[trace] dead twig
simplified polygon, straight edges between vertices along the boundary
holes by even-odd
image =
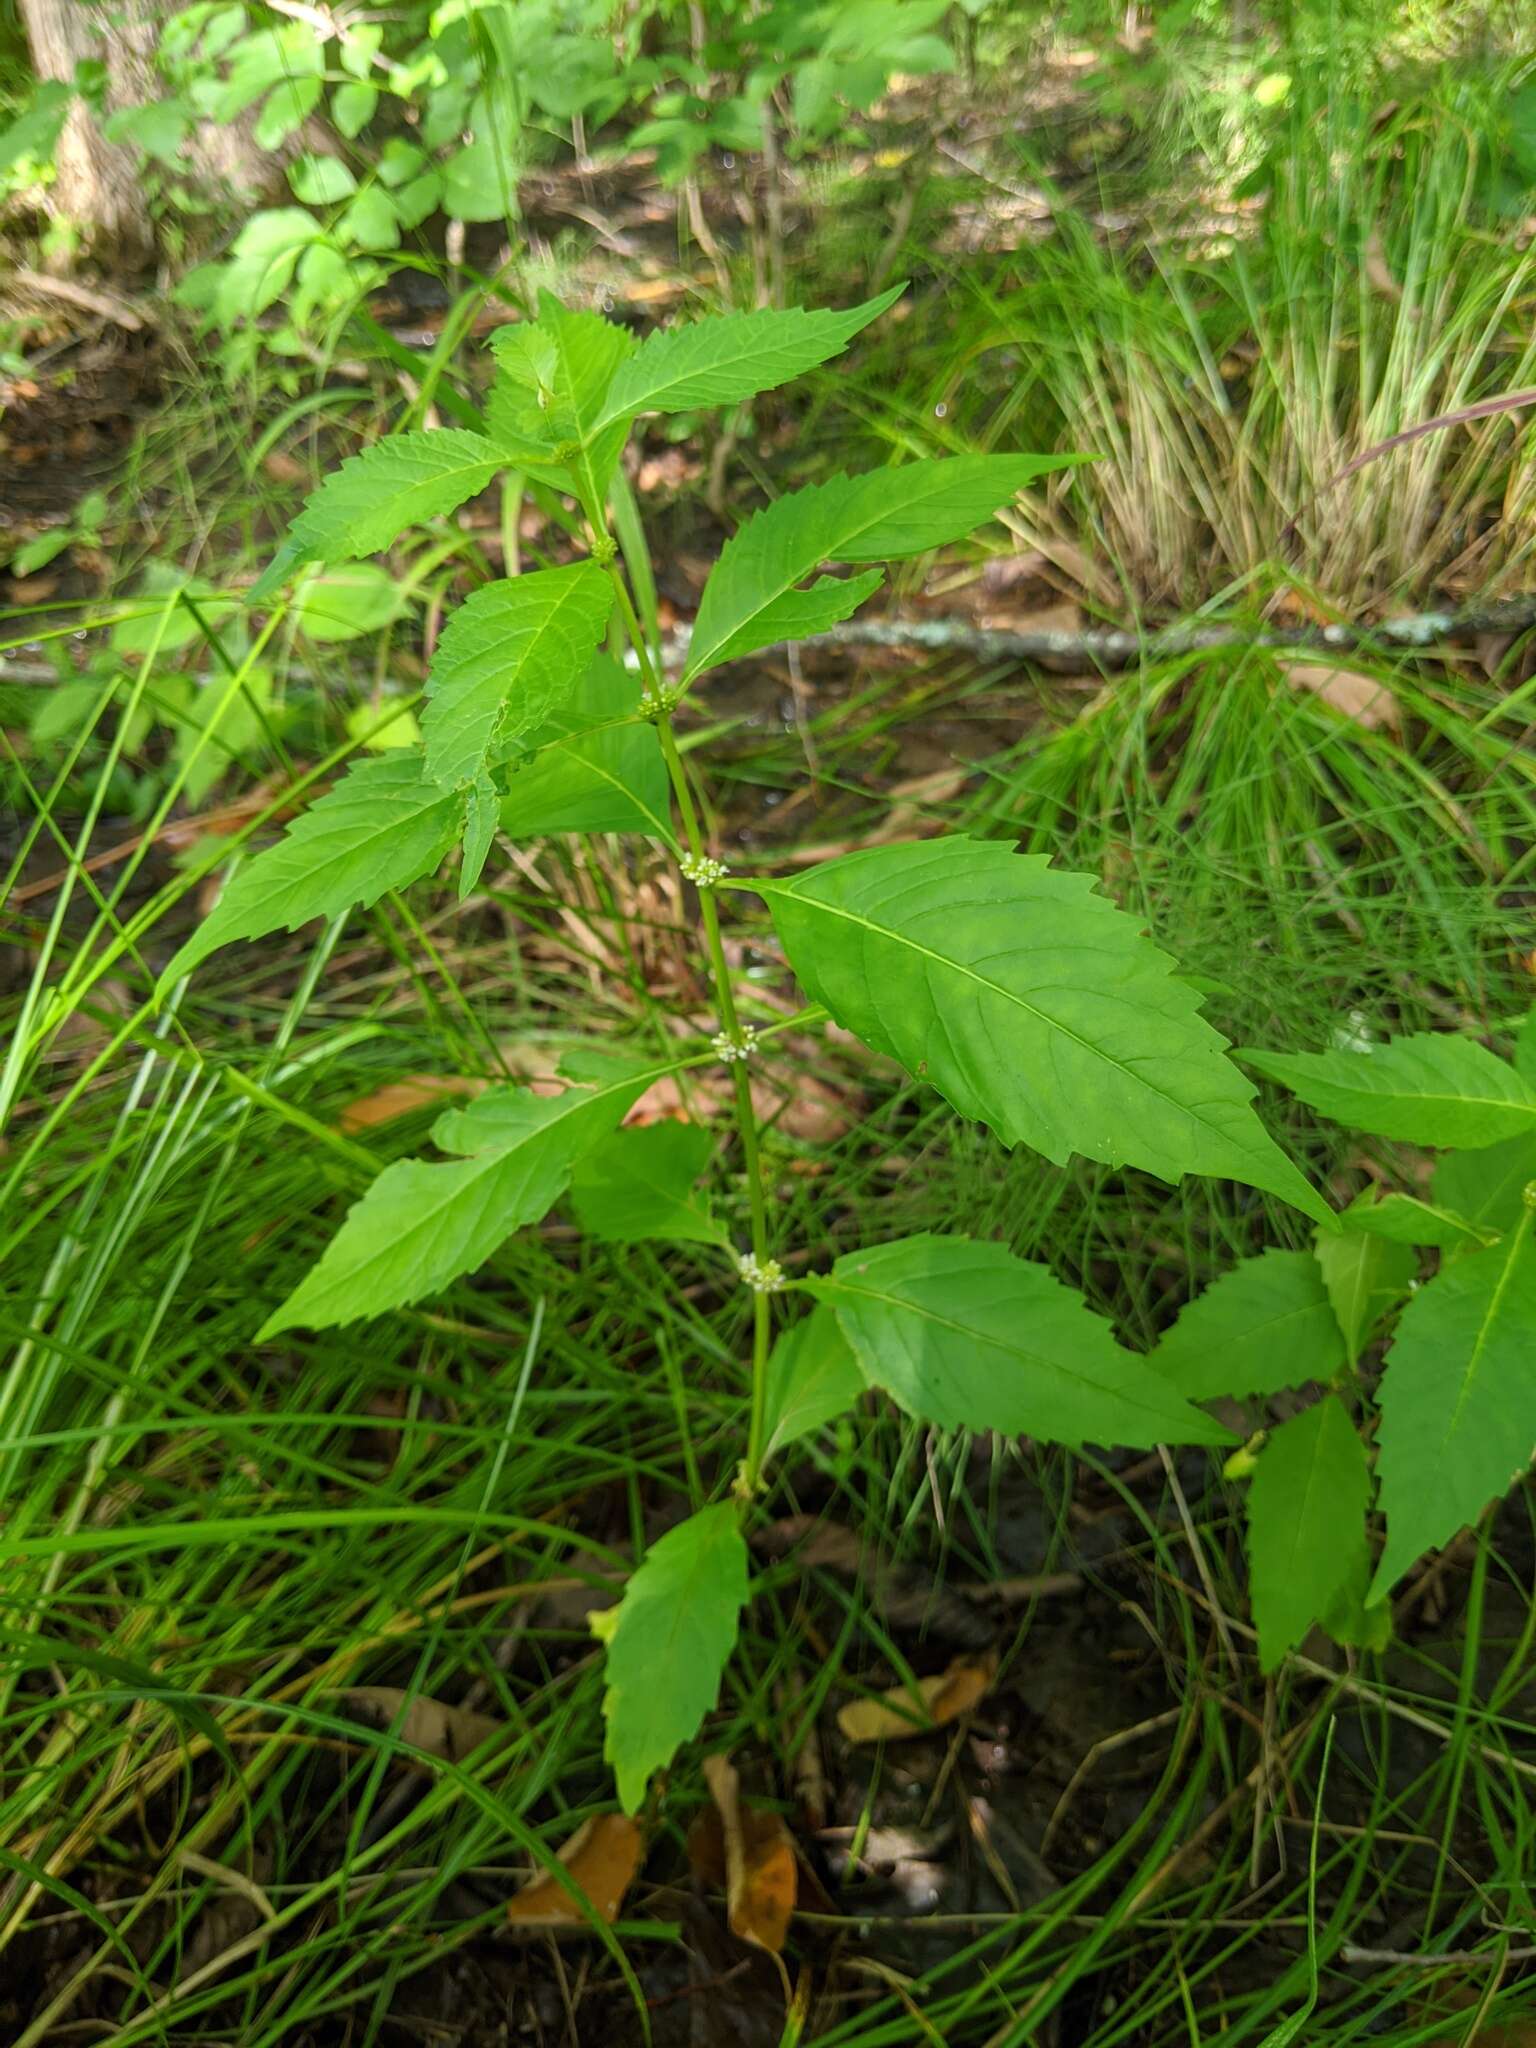
[[[14,283],[38,294],[51,297],[102,317],[128,332],[141,332],[150,322],[148,316],[117,294],[70,279],[48,275],[19,266],[12,269],[10,275]]]

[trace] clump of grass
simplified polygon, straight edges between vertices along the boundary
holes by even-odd
[[[1056,480],[1018,521],[1028,545],[1086,548],[1099,571],[1084,588],[1093,602],[1107,573],[1123,616],[1203,608],[1237,589],[1258,603],[1296,587],[1325,612],[1414,608],[1441,590],[1496,595],[1529,569],[1536,472],[1527,413],[1482,420],[1425,437],[1334,483],[1350,460],[1404,429],[1486,398],[1536,386],[1536,255],[1519,244],[1499,206],[1505,110],[1523,73],[1509,64],[1488,78],[1449,77],[1381,108],[1389,84],[1319,100],[1303,76],[1232,164],[1208,165],[1199,187],[1152,197],[1113,233],[1060,202],[1050,230],[1012,256],[970,261],[945,282],[944,333],[870,365],[871,408],[894,440],[918,429],[956,445],[1073,447],[1101,458]]]

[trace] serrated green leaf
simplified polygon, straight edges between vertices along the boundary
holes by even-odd
[[[1044,857],[958,837],[875,848],[823,864],[794,880],[751,883],[767,900],[790,963],[809,994],[842,1025],[931,1084],[963,1114],[987,1122],[1007,1145],[1026,1143],[1060,1165],[1075,1151],[1107,1164],[1138,1166],[1172,1181],[1196,1171],[1267,1189],[1324,1222],[1332,1213],[1268,1137],[1250,1105],[1254,1088],[1226,1057],[1225,1041],[1199,1014],[1198,999],[1134,922],[1096,892],[1092,877],[1055,871]]]
[[[615,1772],[621,1806],[632,1815],[641,1805],[651,1773],[668,1765],[681,1745],[695,1735],[715,1703],[748,1595],[748,1557],[736,1510],[729,1503],[703,1509],[657,1539],[627,1583],[623,1597],[606,1624],[605,1758]]]
[[[1434,1247],[1449,1250],[1467,1249],[1491,1241],[1494,1234],[1446,1206],[1395,1191],[1376,1197],[1364,1195],[1339,1215],[1345,1230],[1365,1232],[1401,1245]],[[1532,1172],[1536,1174],[1536,1139],[1513,1141],[1528,1148],[1532,1156]],[[1490,1160],[1496,1147],[1468,1157],[1481,1163]]]
[[[1523,1210],[1523,1192],[1527,1184],[1536,1181],[1536,1133],[1475,1151],[1451,1153],[1437,1164],[1430,1187],[1435,1202],[1456,1211],[1481,1231],[1499,1235],[1517,1225]]]
[[[770,1354],[767,1370],[765,1459],[852,1411],[867,1382],[833,1311],[821,1305],[779,1335]]]
[[[867,1382],[890,1393],[908,1414],[941,1427],[1020,1433],[1076,1444],[1230,1443],[1231,1434],[1180,1397],[1144,1358],[1121,1349],[1106,1323],[1044,1266],[1020,1260],[999,1244],[925,1234],[844,1256],[827,1275],[804,1285],[834,1312]]]
[[[721,663],[783,639],[798,637],[845,617],[861,599],[853,596],[846,609],[811,624],[799,586],[825,562],[864,563],[907,557],[964,537],[1034,478],[1074,462],[1076,457],[1018,455],[961,457],[916,462],[855,477],[843,476],[785,496],[746,522],[725,546],[705,586],[691,638],[684,682]],[[825,578],[818,586],[824,610],[835,594]]]
[[[581,1159],[572,1176],[571,1201],[585,1232],[610,1243],[653,1240],[728,1243],[728,1234],[695,1184],[710,1158],[714,1143],[709,1130],[669,1118],[648,1126],[619,1130]]]
[[[1346,1230],[1316,1235],[1315,1254],[1329,1300],[1344,1336],[1348,1362],[1353,1365],[1383,1319],[1405,1298],[1416,1275],[1418,1262],[1412,1247],[1380,1236]]]
[[[1264,1672],[1273,1672],[1316,1622],[1323,1620],[1345,1594],[1367,1553],[1366,1515],[1371,1489],[1364,1447],[1342,1403],[1331,1394],[1272,1431],[1258,1462],[1248,1495],[1248,1543],[1251,1596]]]
[[[317,489],[290,528],[287,544],[316,560],[335,562],[359,558],[385,549],[408,527],[453,510],[488,486],[506,465],[508,457],[484,436],[452,427],[389,437],[346,459]]]
[[[432,658],[427,684],[428,700],[422,721],[428,771],[446,788],[475,781],[498,752],[541,725],[569,699],[586,672],[605,629],[614,598],[612,582],[593,561],[483,585],[451,614]]]
[[[1152,1354],[1152,1362],[1185,1397],[1198,1401],[1266,1395],[1313,1380],[1330,1381],[1346,1364],[1344,1339],[1316,1260],[1311,1253],[1273,1249],[1239,1263],[1202,1290],[1187,1304]]]
[[[512,764],[502,814],[503,829],[516,840],[556,832],[639,831],[672,845],[668,776],[655,727],[635,716],[639,685],[610,656],[597,655],[568,703],[528,738],[533,758]]]
[[[436,870],[459,834],[464,800],[441,789],[426,776],[421,756],[413,751],[393,750],[355,764],[341,781],[311,805],[288,828],[283,839],[242,866],[231,879],[211,913],[170,962],[161,979],[162,987],[182,977],[214,950],[237,939],[249,940],[363,906]]]
[[[1511,1234],[1490,1248],[1453,1259],[1413,1297],[1400,1320],[1381,1382],[1378,1473],[1388,1535],[1371,1594],[1378,1600],[1427,1548],[1445,1543],[1528,1468],[1536,1438],[1536,1250],[1531,1241],[1531,1211],[1525,1210]]]
[[[500,817],[500,795],[488,775],[482,774],[468,791],[463,848],[458,890],[459,900],[464,901],[479,882],[494,840]]]
[[[433,1140],[441,1150],[467,1155],[446,1163],[407,1159],[386,1167],[350,1211],[320,1260],[262,1327],[258,1342],[295,1325],[317,1328],[369,1318],[420,1299],[479,1266],[515,1230],[544,1216],[566,1190],[575,1161],[613,1129],[647,1085],[671,1068],[619,1058],[608,1062],[606,1078],[594,1085],[571,1085],[557,1096],[536,1096],[523,1087],[491,1088],[466,1109],[449,1111],[434,1125]]]
[[[1536,1088],[1475,1040],[1457,1035],[1424,1033],[1398,1038],[1360,1053],[1335,1049],[1319,1054],[1286,1054],[1244,1049],[1237,1055],[1258,1072],[1283,1084],[1318,1112],[1361,1131],[1431,1147],[1479,1148],[1536,1130]]]
[[[616,372],[637,345],[626,330],[596,314],[569,310],[546,292],[540,295],[538,321],[500,328],[491,339],[499,370],[487,409],[488,431],[511,450],[523,449],[518,465],[535,476],[554,471],[553,450],[564,442],[578,445],[582,451],[570,469],[589,500],[602,504],[627,433],[628,420],[604,420],[605,402]]]
[[[855,335],[898,299],[906,286],[900,285],[849,311],[774,309],[704,318],[690,324],[653,332],[616,372],[600,417],[602,424],[651,412],[670,413],[739,402],[788,382],[841,352]]]

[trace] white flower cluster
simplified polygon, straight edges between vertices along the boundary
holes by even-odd
[[[730,871],[726,863],[710,856],[685,854],[679,860],[680,869],[685,878],[702,888],[714,885],[728,875]]]
[[[772,1258],[760,1263],[755,1254],[738,1255],[737,1266],[741,1280],[754,1292],[761,1294],[775,1293],[783,1290],[786,1283],[780,1263]]]
[[[720,1059],[727,1064],[746,1060],[758,1049],[758,1036],[756,1026],[748,1024],[741,1027],[739,1038],[734,1038],[725,1031],[718,1032],[712,1040],[712,1048]]]

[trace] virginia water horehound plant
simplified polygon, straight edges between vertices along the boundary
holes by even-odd
[[[1528,1213],[1483,1215],[1465,1191],[1350,1210],[1342,1222],[1263,1129],[1248,1082],[1168,957],[1092,883],[1005,844],[956,835],[852,851],[786,878],[732,873],[705,841],[706,808],[674,724],[719,666],[843,621],[881,585],[881,564],[956,542],[1068,456],[994,455],[918,461],[789,493],[744,522],[707,578],[682,673],[665,674],[644,618],[652,576],[619,460],[637,418],[743,402],[832,358],[899,294],[844,312],[769,311],[704,319],[645,339],[544,296],[536,320],[503,327],[482,425],[395,434],[347,461],[313,494],[253,597],[264,602],[299,563],[359,560],[511,474],[565,507],[578,558],[480,586],[451,613],[431,660],[419,743],[362,759],[229,881],[215,907],[164,970],[168,990],[217,948],[368,905],[434,871],[458,848],[460,900],[475,888],[496,837],[626,833],[647,842],[691,884],[717,1013],[702,1034],[594,1043],[564,1057],[558,1093],[498,1082],[436,1121],[437,1159],[404,1159],[382,1170],[259,1338],[373,1318],[441,1291],[566,1198],[587,1235],[618,1247],[656,1239],[718,1256],[720,1288],[751,1290],[751,1357],[742,1361],[742,1457],[709,1504],[654,1540],[596,1629],[606,1646],[606,1754],[629,1812],[714,1706],[751,1585],[745,1532],[775,1459],[877,1390],[922,1424],[1085,1445],[1236,1444],[1202,1402],[1321,1383],[1335,1388],[1281,1426],[1258,1456],[1251,1508],[1254,1591],[1264,1661],[1272,1666],[1316,1619],[1350,1642],[1380,1639],[1384,1581],[1506,1486],[1516,1451],[1484,1427],[1488,1387],[1520,1379],[1518,1359],[1472,1346],[1466,1415],[1434,1419],[1411,1392],[1426,1353],[1475,1332],[1479,1306],[1536,1321]],[[1062,1166],[1074,1154],[1175,1180],[1198,1173],[1268,1191],[1313,1220],[1317,1252],[1270,1251],[1212,1285],[1150,1357],[1134,1354],[1048,1267],[942,1229],[855,1249],[822,1266],[780,1238],[751,1075],[781,1035],[830,1021],[929,1084],[958,1113]],[[1353,1056],[1371,1078],[1317,1106],[1418,1089],[1435,1110],[1364,1127],[1464,1147],[1536,1146],[1536,1085],[1471,1042],[1451,1038]],[[1409,1304],[1385,1385],[1404,1380],[1402,1412],[1382,1411],[1388,1556],[1370,1584],[1368,1400],[1354,1362],[1408,1283],[1414,1245],[1441,1246],[1446,1269]],[[806,1007],[760,1030],[744,1016],[724,922],[762,902]],[[649,1090],[713,1070],[727,1075],[733,1128],[625,1119]],[[1465,1461],[1443,1513],[1425,1502],[1402,1451],[1444,1424]],[[739,1246],[700,1185],[717,1154],[727,1158],[748,1223]],[[1307,1096],[1305,1057],[1267,1062]]]

